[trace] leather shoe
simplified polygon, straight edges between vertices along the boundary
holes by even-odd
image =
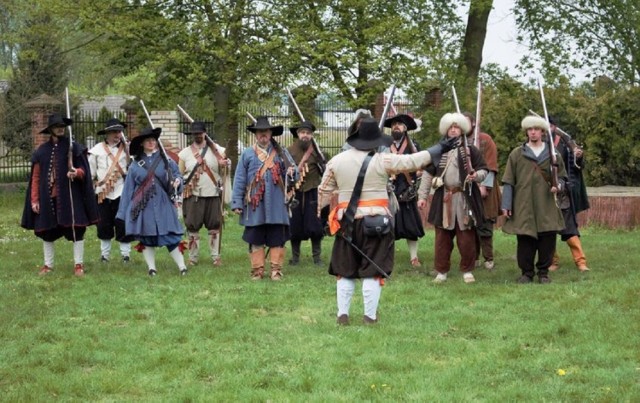
[[[366,325],[373,324],[377,323],[377,319],[373,319],[369,317],[366,315],[364,315],[363,318],[363,323]]]
[[[338,316],[337,320],[337,324],[340,325],[349,325],[349,317],[347,314],[343,314],[343,315]]]
[[[526,275],[522,275],[517,279],[517,283],[522,284],[528,284],[532,282],[533,281],[532,278]]]

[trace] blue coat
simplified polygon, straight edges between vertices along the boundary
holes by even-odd
[[[134,160],[129,168],[124,186],[120,204],[116,218],[125,221],[126,235],[138,236],[163,236],[171,233],[181,235],[183,234],[183,229],[178,217],[176,209],[165,189],[168,184],[168,177],[164,163],[160,160],[155,169],[155,177],[152,185],[155,189],[152,197],[147,201],[145,206],[135,220],[132,213],[134,195],[136,190],[146,178],[148,171],[157,159],[162,158],[159,151],[149,156],[143,154],[144,167],[141,168],[139,160]],[[179,178],[181,183],[177,191],[178,195],[182,193],[183,179],[175,162],[169,158],[169,165],[174,179]]]
[[[263,165],[253,147],[244,150],[239,161],[235,173],[231,208],[244,210],[240,216],[240,224],[244,226],[257,226],[267,224],[278,224],[289,225],[289,212],[285,202],[285,195],[282,188],[282,184],[286,184],[286,170],[284,162],[278,155],[273,159],[277,177],[274,181],[273,171],[269,168],[264,175],[264,193],[255,209],[246,200],[247,186],[255,181],[257,173]],[[283,153],[295,167],[293,160],[287,150],[283,148]],[[250,196],[256,193],[257,188],[251,187]],[[271,153],[272,145],[268,146],[267,153]],[[298,174],[296,166],[295,179],[297,180]]]

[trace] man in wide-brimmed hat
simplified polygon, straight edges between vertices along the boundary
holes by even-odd
[[[419,190],[419,208],[425,208],[432,187],[435,189],[428,214],[428,220],[435,228],[434,257],[434,267],[437,274],[433,282],[440,283],[446,281],[450,266],[454,237],[461,257],[459,266],[465,283],[475,283],[475,278],[472,272],[475,267],[476,254],[475,227],[483,222],[482,198],[478,184],[486,177],[488,170],[479,150],[472,145],[464,146],[463,138],[471,129],[469,120],[462,113],[447,113],[441,118],[439,127],[440,133],[444,138],[456,139],[458,146],[442,156],[439,161],[424,171]]]
[[[398,209],[395,215],[395,240],[406,239],[410,256],[410,263],[412,267],[419,267],[421,264],[418,257],[418,239],[424,236],[424,231],[420,214],[417,207],[417,196],[418,176],[421,172],[407,172],[394,176],[392,182],[395,195],[398,201]],[[409,131],[417,130],[417,125],[412,116],[405,114],[398,114],[385,120],[384,126],[391,129],[391,135],[393,142],[390,147],[390,152],[396,154],[412,154],[419,151],[419,146],[409,136]]]
[[[546,119],[534,116],[527,116],[520,122],[528,140],[510,152],[502,180],[503,185],[502,210],[507,219],[502,228],[505,233],[517,235],[517,262],[522,274],[517,281],[523,284],[532,282],[536,272],[540,283],[545,284],[551,281],[548,274],[556,244],[556,234],[564,228],[564,222],[561,211],[556,202],[556,194],[564,188],[566,177],[564,165],[561,158],[557,158],[557,172],[558,182],[556,186],[552,177],[552,151],[544,140],[546,131],[550,128]],[[538,258],[536,263],[536,253]]]
[[[351,148],[333,157],[328,163],[319,188],[318,215],[322,208],[328,205],[334,192],[338,193],[338,203],[329,216],[329,226],[332,234],[337,234],[334,244],[328,273],[337,277],[337,323],[343,325],[348,324],[351,299],[355,289],[356,279],[362,279],[362,290],[364,305],[364,313],[363,320],[365,324],[375,323],[378,319],[377,312],[384,277],[390,275],[393,269],[395,247],[394,246],[393,215],[390,210],[386,184],[390,175],[397,175],[422,169],[431,163],[432,158],[448,148],[452,144],[437,145],[426,151],[405,155],[375,152],[384,140],[377,121],[372,118],[364,118],[360,124],[358,130],[348,137],[347,141]],[[375,220],[385,225],[380,227],[380,236],[366,236],[363,216],[375,216]],[[366,159],[369,160],[358,200],[354,201],[353,212],[348,208],[360,172]],[[352,223],[349,217],[355,217]]]
[[[270,248],[270,279],[279,281],[282,277],[282,268],[285,257],[285,244],[290,238],[288,201],[292,199],[294,194],[292,185],[298,178],[297,168],[290,154],[273,137],[280,136],[283,132],[283,125],[272,126],[266,116],[259,116],[253,124],[246,129],[255,134],[255,144],[245,149],[240,158],[235,172],[232,208],[235,213],[240,215],[240,224],[244,226],[243,240],[248,243],[251,263],[251,278],[258,281],[264,277],[266,252],[265,246]]]
[[[295,140],[288,150],[297,165],[300,177],[296,185],[295,198],[298,202],[296,206],[291,209],[292,214],[290,220],[292,257],[289,263],[294,265],[299,264],[301,241],[311,239],[312,255],[314,264],[321,265],[321,242],[324,235],[324,231],[321,218],[317,216],[317,207],[318,197],[317,188],[320,182],[326,163],[321,155],[314,148],[313,144],[316,128],[311,121],[305,121],[289,129]]]
[[[585,165],[584,153],[582,148],[570,137],[558,131],[558,121],[556,117],[549,116],[550,129],[553,134],[554,143],[559,157],[563,160],[567,174],[567,185],[564,190],[558,194],[560,208],[561,208],[565,224],[565,228],[560,233],[561,240],[569,246],[576,268],[581,272],[589,271],[586,257],[582,245],[580,232],[578,228],[577,213],[586,210],[590,207],[582,172]],[[553,271],[559,269],[559,256],[556,249],[554,253],[553,262],[548,270]]]
[[[129,158],[128,145],[125,140],[124,129],[128,126],[116,118],[110,118],[105,124],[104,128],[98,131],[98,135],[103,135],[104,139],[89,150],[89,162],[91,170],[91,178],[94,184],[100,216],[100,221],[97,225],[97,235],[100,240],[101,248],[101,262],[108,262],[110,258],[111,246],[111,239],[115,238],[119,243],[121,256],[124,263],[129,263],[132,237],[125,236],[124,222],[114,219],[120,204],[122,191],[124,184],[124,179],[128,170]]]
[[[476,267],[479,267],[481,263],[479,259],[482,252],[484,260],[484,267],[488,270],[493,270],[495,265],[493,251],[493,231],[497,218],[500,214],[501,193],[499,184],[498,171],[498,154],[497,147],[490,135],[484,132],[478,133],[477,145],[487,166],[488,172],[487,176],[479,185],[480,192],[482,197],[484,218],[483,223],[476,226]],[[467,136],[467,143],[474,144],[474,135],[476,124],[476,119],[474,115],[468,112],[464,112],[464,114],[470,122],[470,130]]]
[[[93,196],[93,188],[90,178],[90,170],[85,148],[65,135],[66,127],[72,125],[72,120],[53,113],[48,119],[48,125],[40,133],[51,135],[49,140],[40,145],[32,156],[31,170],[21,224],[23,228],[34,230],[36,236],[43,240],[44,264],[40,271],[41,276],[51,272],[54,266],[54,241],[62,237],[73,242],[74,274],[78,276],[84,276],[84,236],[87,226],[95,224],[99,219],[96,202]]]
[[[145,127],[130,143],[130,153],[134,158],[129,168],[121,197],[128,202],[120,204],[116,218],[124,221],[127,235],[132,236],[141,243],[135,248],[142,253],[148,268],[148,276],[157,276],[155,256],[155,248],[165,246],[176,264],[181,275],[187,275],[187,270],[182,253],[182,241],[183,229],[178,217],[176,206],[179,200],[176,196],[182,194],[183,180],[176,163],[161,153],[158,143],[162,128]]]
[[[200,229],[204,226],[208,232],[208,240],[213,266],[221,266],[220,243],[220,237],[223,215],[224,203],[230,201],[230,178],[228,174],[231,162],[225,155],[225,148],[210,140],[204,122],[195,121],[190,124],[190,129],[184,133],[192,138],[192,143],[178,154],[179,160],[179,169],[185,179],[185,185],[183,207],[183,216],[188,235],[189,257],[189,265],[196,265],[199,259]],[[221,200],[223,195],[229,200]],[[229,187],[224,183],[229,181]]]

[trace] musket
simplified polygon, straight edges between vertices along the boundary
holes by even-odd
[[[546,120],[548,128],[548,133],[549,151],[551,159],[550,169],[551,177],[551,185],[557,189],[558,189],[558,175],[557,171],[558,167],[557,158],[557,154],[554,143],[553,134],[550,127],[547,109],[545,100],[543,87],[541,82],[540,77],[537,78],[544,114],[544,119]]]
[[[129,142],[124,133],[124,129],[119,133],[121,134],[120,139],[124,147],[125,155],[126,153],[127,167],[128,167],[131,161],[130,156],[128,145]],[[116,114],[114,113],[112,117],[117,118]]]
[[[470,155],[467,138],[467,134],[462,132],[461,136],[463,140],[464,149],[465,169],[467,174],[470,175],[474,173],[474,169],[471,162]],[[456,91],[455,86],[452,86],[452,92],[457,113],[461,115],[461,112]],[[469,189],[471,193],[471,188],[469,188]]]
[[[72,179],[68,178],[68,184],[69,192],[71,208],[72,234],[74,243],[76,241],[75,220],[75,215],[73,198],[72,185],[71,186]],[[68,168],[69,172],[74,172],[76,171],[73,165],[73,140],[72,129],[71,125],[68,126],[69,134],[69,140],[68,163]],[[70,107],[68,87],[65,87],[65,92],[66,112],[67,118],[71,119]]]
[[[567,144],[570,149],[571,149],[572,153],[575,148],[579,148],[577,144],[570,134],[560,128],[556,126],[556,127],[555,131],[558,132],[563,139]],[[537,117],[543,118],[541,116],[534,111],[530,109],[529,108],[529,113]],[[580,165],[576,161],[575,157],[573,163],[576,168],[581,169]]]
[[[384,123],[388,114],[389,111],[392,105],[396,87],[394,83],[391,88],[391,91],[386,103],[382,114],[379,123],[379,130],[382,132],[384,129]]]
[[[478,82],[477,97],[476,108],[475,125],[474,129],[473,144],[476,148],[479,148],[480,124],[481,120],[482,104],[482,83],[479,79]]]
[[[156,142],[158,143],[162,158],[166,168],[169,184],[169,186],[173,187],[173,192],[172,201],[178,202],[179,200],[177,193],[177,188],[173,186],[174,179],[172,171],[169,163],[167,154],[165,149],[160,139]],[[152,129],[155,129],[155,126],[148,112],[142,99],[140,99],[140,103],[143,109],[147,119]]]
[[[317,165],[321,174],[323,173],[327,162],[326,158],[322,152],[314,137],[312,135],[311,139],[311,143],[314,150],[320,159],[321,163]],[[294,107],[301,122],[305,121],[304,117],[291,91],[287,87],[287,92],[290,99]]]

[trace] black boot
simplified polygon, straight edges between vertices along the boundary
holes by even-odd
[[[313,260],[314,264],[320,266],[323,264],[321,258],[321,243],[322,239],[318,239],[313,239],[311,240],[312,246],[312,252]]]
[[[292,256],[288,263],[291,265],[295,265],[299,264],[300,252],[301,241],[297,240],[291,240],[291,246]]]

